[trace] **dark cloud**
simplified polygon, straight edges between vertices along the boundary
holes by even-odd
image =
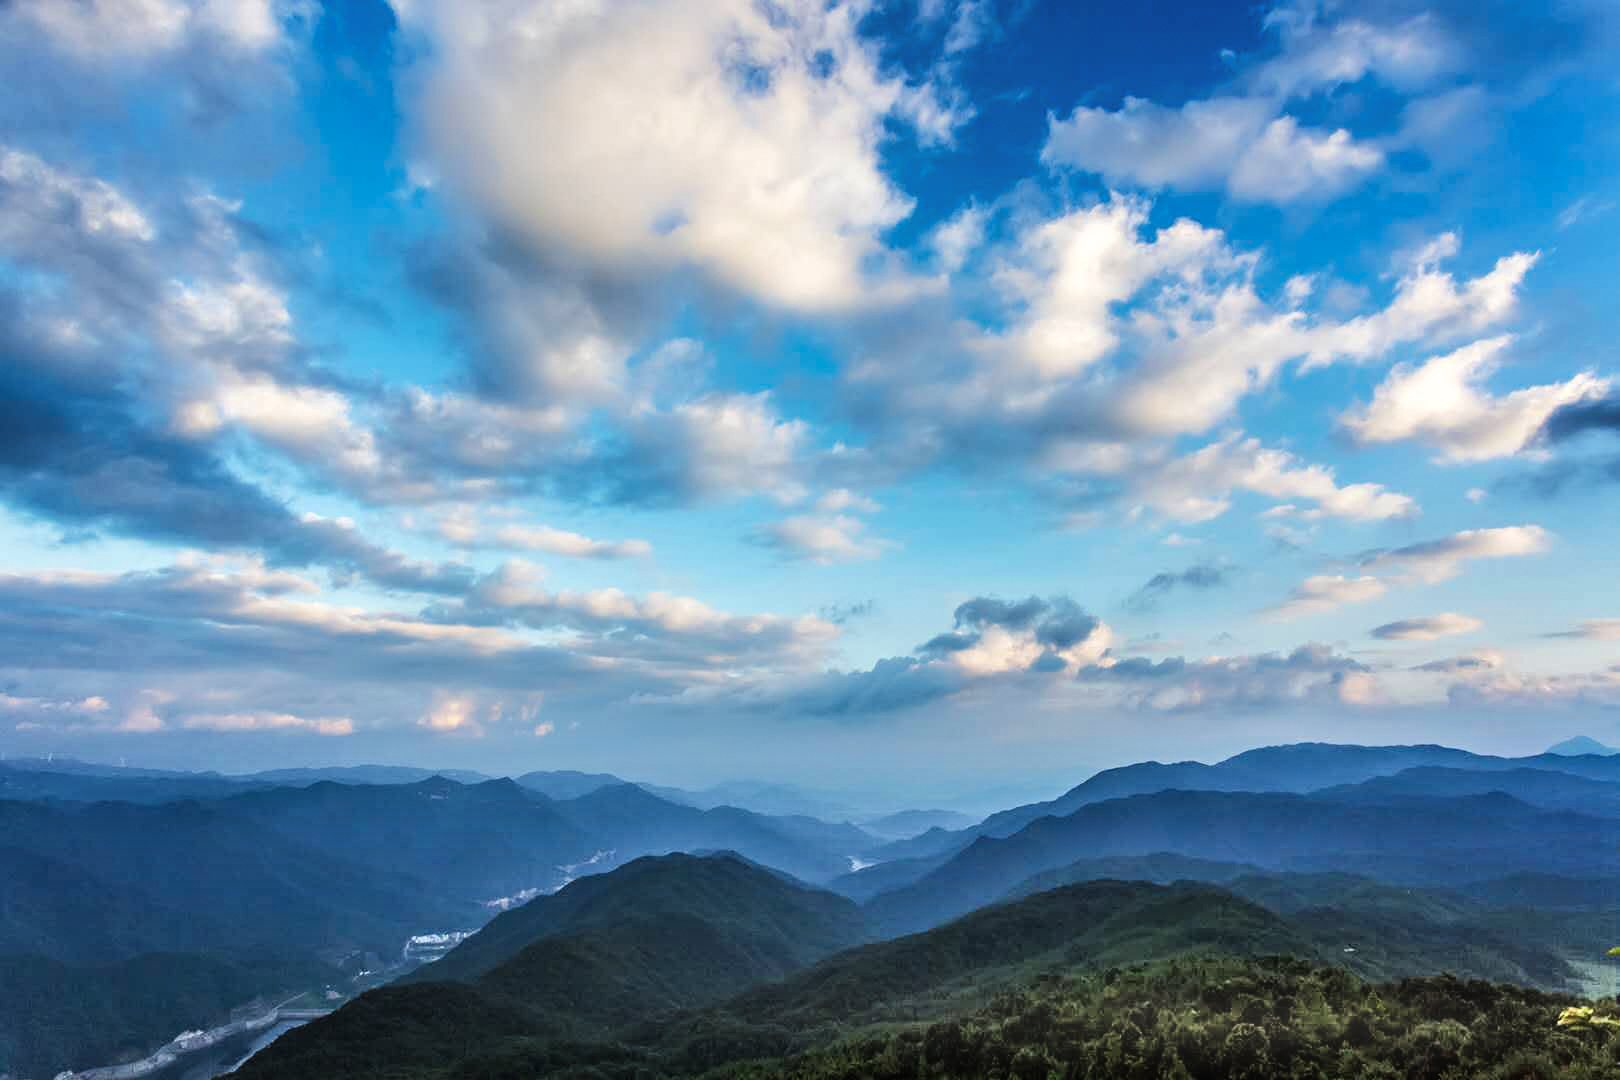
[[[869,599],[868,600],[847,604],[836,603],[824,605],[817,611],[820,617],[830,623],[841,626],[872,614],[876,607],[876,601]]]
[[[0,431],[0,494],[12,507],[78,534],[104,532],[209,549],[261,552],[273,566],[327,566],[339,573],[361,575],[384,587],[451,594],[470,586],[473,574],[463,566],[416,563],[366,540],[355,530],[330,520],[305,518],[232,471],[209,444],[180,438],[147,420],[145,407],[118,385],[79,379],[70,368],[54,367],[0,305]]]
[[[1048,613],[1036,627],[1035,636],[1037,642],[1058,650],[1067,649],[1079,644],[1091,637],[1101,624],[1100,619],[1085,612],[1071,598],[1059,596],[1050,601]]]
[[[1150,610],[1163,598],[1178,589],[1206,590],[1223,587],[1230,583],[1230,572],[1227,568],[1211,563],[1203,563],[1178,571],[1166,571],[1156,574],[1134,592],[1127,603],[1131,608],[1141,611]]]
[[[1083,667],[1076,675],[1080,682],[1123,689],[1127,701],[1137,706],[1181,711],[1209,707],[1271,708],[1305,702],[1348,703],[1364,701],[1370,670],[1366,665],[1327,646],[1313,643],[1299,647],[1288,653],[1271,653],[1192,660],[1177,656],[1155,661],[1140,657],[1126,658],[1107,666]]]
[[[955,670],[909,657],[895,657],[879,660],[869,671],[827,674],[776,702],[773,707],[810,716],[839,717],[886,713],[930,703],[958,693],[964,687],[965,679]]]
[[[1051,606],[1047,601],[1032,596],[1022,601],[1010,602],[991,597],[976,597],[959,605],[954,612],[954,623],[958,628],[967,627],[979,629],[989,625],[997,625],[1012,630],[1026,629]]]
[[[917,653],[925,657],[940,657],[972,648],[981,641],[984,630],[993,626],[1015,633],[1033,633],[1035,641],[1051,650],[1069,649],[1087,640],[1101,625],[1100,619],[1086,612],[1070,598],[1062,595],[1047,599],[1032,596],[1015,602],[987,596],[975,597],[959,605],[954,612],[954,630],[939,634],[918,647]],[[1052,670],[1049,658],[1043,657],[1041,670]]]
[[[1500,481],[1498,487],[1521,488],[1541,497],[1554,498],[1573,488],[1620,482],[1620,456],[1583,458],[1554,461],[1523,476]],[[1554,445],[1570,443],[1589,433],[1605,433],[1620,436],[1620,397],[1612,397],[1563,406],[1548,418],[1537,436],[1542,443]]]
[[[1544,424],[1541,433],[1543,438],[1554,443],[1562,442],[1588,431],[1603,431],[1620,433],[1620,396],[1603,399],[1581,402],[1563,406],[1553,413]]]
[[[1501,666],[1500,660],[1490,656],[1475,655],[1456,657],[1433,661],[1415,666],[1411,670],[1429,673],[1458,674],[1493,670]]]

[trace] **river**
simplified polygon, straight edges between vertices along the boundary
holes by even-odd
[[[145,1075],[141,1080],[209,1080],[232,1072],[283,1034],[308,1022],[304,1020],[280,1021],[268,1028],[255,1032],[246,1032],[184,1057],[164,1069]]]

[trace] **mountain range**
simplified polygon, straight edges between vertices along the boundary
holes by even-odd
[[[351,1018],[382,1007],[506,1017],[514,1039],[605,1039],[616,1024],[698,1008],[866,950],[1055,890],[1110,879],[1190,888],[1221,912],[1258,910],[1281,925],[1244,922],[1244,934],[1376,979],[1444,971],[1552,989],[1594,985],[1579,957],[1600,954],[1620,879],[1620,858],[1605,840],[1620,823],[1620,759],[1592,754],[1496,758],[1443,747],[1365,747],[1304,744],[1254,750],[1212,765],[1143,763],[1093,775],[1056,800],[1011,808],[965,827],[946,812],[918,812],[860,825],[674,801],[605,773],[536,772],[510,780],[377,769],[297,770],[240,778],[47,762],[4,762],[0,773],[0,1071],[31,1077],[137,1056],[173,1035],[176,1026],[205,1027],[248,998],[335,985],[343,999],[393,974],[406,978],[339,1010]],[[452,932],[470,936],[426,968],[401,965],[406,938]],[[919,994],[884,975],[888,1003]],[[459,986],[437,1003],[429,986]],[[155,980],[185,992],[155,993]],[[584,985],[558,973],[588,973]]]

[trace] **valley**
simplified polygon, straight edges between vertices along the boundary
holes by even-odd
[[[1610,849],[1582,842],[1620,823],[1620,768],[1606,758],[1494,759],[1434,748],[1295,746],[1258,751],[1212,766],[1135,766],[1090,777],[1056,802],[1013,809],[951,832],[936,813],[911,816],[921,833],[899,840],[844,823],[679,804],[616,778],[512,780],[386,777],[394,783],[261,785],[188,794],[189,778],[36,774],[0,766],[0,783],[48,797],[0,802],[22,845],[3,846],[6,965],[0,992],[31,1010],[29,1027],[3,1030],[12,1076],[181,1077],[234,1065],[245,1075],[396,1076],[381,1064],[349,1072],[348,1051],[320,1050],[325,1065],[287,1065],[337,1033],[361,1062],[407,1027],[400,1075],[455,1076],[456,1023],[500,1044],[562,1046],[650,1038],[636,1053],[664,1059],[704,1009],[748,1045],[766,1025],[772,1053],[807,1051],[850,1032],[956,1016],[1044,971],[1071,976],[1193,954],[1288,955],[1375,983],[1444,974],[1565,994],[1614,994],[1603,955],[1615,933],[1620,862]],[[79,916],[61,906],[66,881],[96,882],[95,907]],[[293,1014],[236,1009],[246,1000],[297,1002]],[[180,883],[149,874],[162,859],[184,860]],[[248,1048],[273,1029],[286,1033],[242,1063]]]

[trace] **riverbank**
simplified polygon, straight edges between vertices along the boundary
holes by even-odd
[[[291,1009],[275,1007],[260,1015],[201,1031],[186,1032],[139,1061],[120,1065],[99,1067],[81,1071],[62,1071],[53,1080],[165,1080],[169,1073],[178,1076],[190,1070],[198,1057],[232,1049],[232,1043],[240,1042],[256,1051],[257,1036],[269,1034],[279,1025],[288,1025],[287,1029],[328,1014],[330,1010]],[[234,1055],[245,1060],[246,1054]]]

